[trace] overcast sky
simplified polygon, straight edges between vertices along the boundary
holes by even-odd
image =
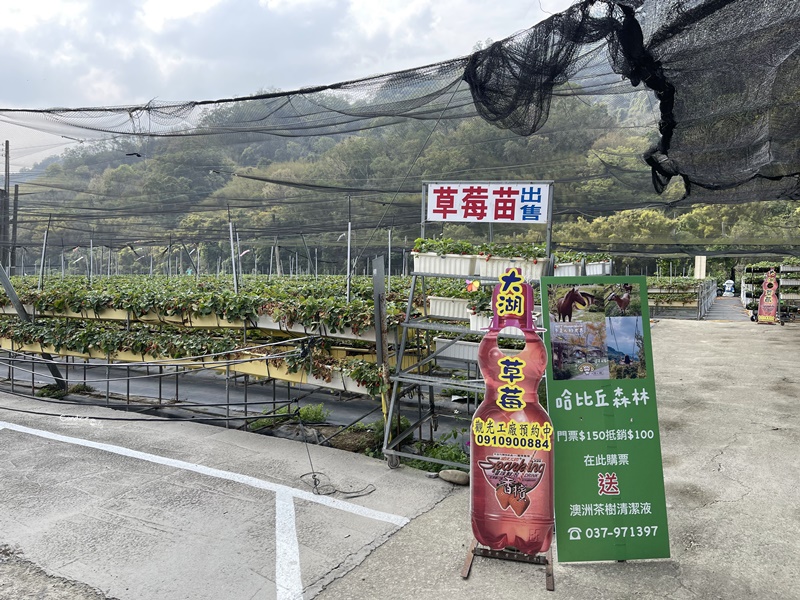
[[[268,89],[288,90],[343,81],[423,65],[469,54],[477,42],[502,39],[570,6],[568,0],[268,0],[3,0],[0,6],[0,45],[3,67],[0,108],[39,108],[131,105],[151,100],[170,101],[213,99],[245,95]],[[11,141],[12,164],[18,167],[38,159],[39,137],[0,126],[0,136]]]
[[[4,0],[0,9],[0,44],[3,60],[3,84],[0,88],[0,107],[43,108],[130,104],[150,100],[191,100],[244,95],[270,88],[288,90],[398,70],[469,54],[476,42],[502,38],[529,27],[548,15],[542,11],[558,12],[570,3],[566,0],[393,0]]]

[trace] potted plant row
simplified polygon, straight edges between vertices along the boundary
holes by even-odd
[[[543,247],[532,243],[512,244],[488,243],[477,245],[448,238],[431,239],[425,238],[417,238],[412,253],[414,260],[414,271],[420,273],[458,275],[465,276],[498,277],[510,267],[517,267],[522,269],[523,276],[527,279],[539,279],[543,273],[548,261]]]
[[[800,278],[800,258],[794,257],[783,260],[780,266],[780,273],[793,273],[796,277]]]
[[[466,279],[466,284],[464,279],[434,278],[425,284],[428,291],[428,316],[436,318],[466,320],[470,319],[470,310],[481,287],[480,282]]]
[[[524,277],[529,280],[540,279],[545,272],[548,261],[544,247],[532,243],[520,244],[509,244],[487,243],[481,245],[478,250],[478,274],[483,277],[491,277],[498,278],[510,268],[520,268]]]
[[[492,318],[492,298],[493,286],[488,286],[484,285],[473,292],[470,298],[468,307],[470,327],[469,325],[470,330],[483,333],[490,327]],[[501,333],[510,334],[519,334],[519,331],[512,327],[501,330]],[[534,311],[534,316],[538,319],[539,315]]]
[[[478,353],[480,342],[475,340],[479,336],[468,336],[472,339],[461,340],[454,340],[445,336],[438,336],[434,338],[437,355],[437,357],[459,360],[464,360],[474,362],[478,362]],[[502,338],[499,343],[501,347],[506,355],[515,355],[519,353],[524,345],[523,340],[513,340],[506,338]]]
[[[149,362],[167,359],[191,367],[204,365],[221,370],[224,359],[234,357],[238,360],[230,366],[231,371],[261,377],[270,377],[296,383],[304,383],[345,391],[374,394],[379,393],[384,384],[379,365],[375,363],[373,354],[339,357],[331,355],[329,349],[314,351],[308,359],[299,353],[272,358],[276,353],[282,354],[291,349],[291,345],[270,346],[259,348],[259,344],[269,340],[253,341],[251,347],[243,348],[240,337],[234,332],[213,332],[136,324],[124,329],[110,323],[53,319],[39,319],[35,322],[23,322],[16,318],[2,318],[0,322],[0,349],[89,358],[110,359],[121,362]]]
[[[781,285],[779,289],[780,298],[784,300],[796,300],[800,299],[800,286],[796,285],[787,285],[785,286]]]
[[[425,238],[417,238],[412,253],[414,264],[414,271],[419,273],[442,274],[469,276],[476,274],[476,254],[473,246],[470,242],[454,240],[450,238],[429,239]]]
[[[440,318],[449,319],[469,319],[468,306],[469,302],[467,299],[438,296],[429,296],[428,299],[429,306],[428,311],[428,315]]]
[[[584,259],[586,262],[585,267],[587,276],[592,275],[611,275],[612,273],[613,265],[610,254],[600,253],[595,253],[591,254],[587,254]]]
[[[37,289],[36,278],[13,278],[12,282],[28,314],[79,319],[178,325],[194,328],[255,328],[301,334],[312,333],[344,339],[358,339],[375,340],[371,278],[353,278],[353,297],[349,303],[344,300],[344,280],[340,278],[245,278],[237,295],[231,288],[230,281],[223,278],[181,278],[116,276],[96,279],[90,284],[83,278],[47,279],[43,290]],[[393,293],[387,299],[387,316],[392,327],[402,321],[408,290],[408,280],[393,278]],[[0,312],[16,314],[9,299],[0,292]]]
[[[465,241],[455,240],[451,238],[417,238],[412,253],[414,260],[414,271],[420,273],[457,275],[464,276],[477,275],[481,277],[498,277],[509,268],[520,268],[524,277],[529,280],[538,280],[546,271],[549,261],[544,246],[531,243],[486,243],[475,245]],[[605,253],[587,253],[575,251],[562,251],[554,253],[554,267],[553,272],[555,276],[580,276],[585,269],[586,275],[610,275],[612,271],[612,263],[610,255]]]
[[[554,253],[553,275],[559,277],[572,277],[581,275],[581,270],[582,256],[580,252],[572,251],[559,251]]]
[[[572,251],[559,251],[554,254],[554,276],[580,276],[585,265],[585,273],[588,276],[605,275],[612,275],[612,262],[609,254],[601,253],[587,253]]]

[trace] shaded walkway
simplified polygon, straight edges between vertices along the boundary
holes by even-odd
[[[750,321],[750,312],[743,307],[739,297],[720,297],[716,298],[705,318],[708,321]]]

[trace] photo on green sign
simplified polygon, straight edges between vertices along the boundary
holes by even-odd
[[[553,378],[557,380],[608,379],[634,379],[643,378],[647,375],[643,344],[641,308],[641,294],[638,286],[625,282],[606,285],[547,285],[548,304],[550,308]]]
[[[643,337],[642,317],[637,315],[632,317],[606,317],[606,323],[609,379],[641,379],[647,376],[646,358],[643,346],[644,342]]]

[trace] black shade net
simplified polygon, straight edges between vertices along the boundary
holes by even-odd
[[[18,224],[20,244],[35,246],[50,215],[56,215],[55,237],[123,248],[136,243],[163,244],[174,238],[201,244],[222,238],[229,217],[237,223],[239,235],[252,241],[277,236],[315,235],[334,248],[349,219],[362,234],[360,252],[372,252],[379,229],[396,228],[408,239],[419,220],[419,191],[424,180],[554,179],[555,185],[556,248],[636,253],[672,252],[681,254],[771,252],[796,255],[800,179],[800,3],[771,0],[601,0],[576,3],[566,11],[466,57],[399,72],[289,92],[265,92],[246,97],[184,102],[153,102],[139,106],[36,110],[0,109],[0,121],[85,141],[58,168],[49,164],[14,177],[22,186]],[[640,236],[603,234],[587,225],[598,219],[612,220],[629,209],[659,211],[667,221]],[[705,219],[719,229],[694,225],[697,205],[709,207]],[[542,234],[506,231],[533,239]]]

